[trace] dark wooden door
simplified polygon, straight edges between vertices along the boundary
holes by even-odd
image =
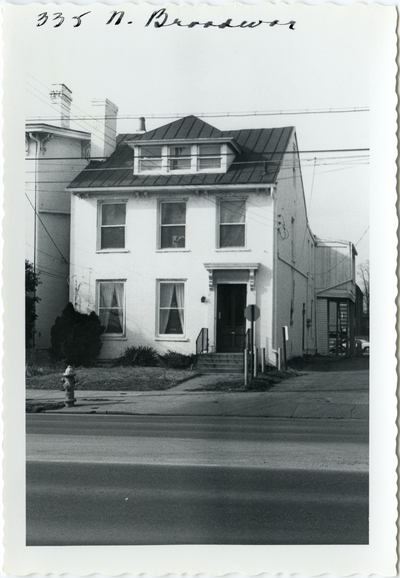
[[[246,285],[242,284],[217,284],[217,352],[227,352],[231,353],[243,351],[245,342],[245,321],[244,312],[246,305]]]

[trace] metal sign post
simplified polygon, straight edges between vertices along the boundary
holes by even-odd
[[[250,321],[251,324],[250,329],[250,380],[252,380],[255,370],[254,345],[254,324],[256,320],[260,317],[260,308],[256,305],[252,304],[247,306],[245,310],[245,315],[246,319]]]
[[[284,365],[286,371],[287,369],[287,358],[286,341],[288,341],[289,337],[288,332],[288,328],[287,326],[283,326],[282,328],[283,340],[283,345]]]

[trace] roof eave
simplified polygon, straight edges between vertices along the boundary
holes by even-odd
[[[51,125],[46,123],[30,122],[25,123],[25,132],[35,132],[52,133],[58,136],[66,138],[72,138],[84,140],[91,140],[91,133],[84,131],[80,131],[73,129]]]

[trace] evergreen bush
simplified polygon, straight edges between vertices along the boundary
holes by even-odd
[[[79,365],[88,366],[92,365],[99,355],[102,345],[101,336],[105,329],[101,324],[99,317],[93,312],[86,314],[80,313],[75,310],[71,302],[68,304],[63,311],[61,316],[57,317],[51,331],[51,347],[49,351],[51,359],[54,361],[64,360],[68,365],[81,366]]]

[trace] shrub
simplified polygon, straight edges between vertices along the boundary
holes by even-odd
[[[195,355],[187,355],[177,352],[169,350],[165,354],[161,356],[162,361],[164,365],[170,368],[177,369],[187,369],[191,367],[194,363]]]
[[[101,335],[105,329],[101,324],[99,318],[94,311],[89,314],[83,314],[76,311],[70,302],[63,311],[61,316],[57,317],[55,322],[51,330],[51,347],[49,351],[50,356],[53,361],[63,360],[68,364],[77,366],[81,365],[86,366],[92,365],[99,355],[102,346]]]
[[[123,354],[121,354],[117,361],[117,365],[128,366],[154,367],[160,365],[160,360],[158,355],[155,349],[151,347],[143,346],[136,347],[132,346],[126,348]]]

